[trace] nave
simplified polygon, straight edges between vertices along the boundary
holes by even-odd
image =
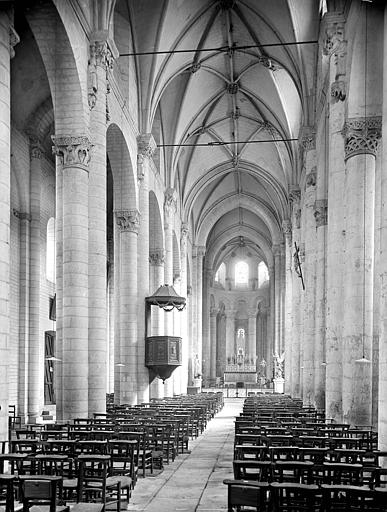
[[[225,398],[223,409],[210,421],[204,433],[190,442],[190,453],[181,455],[172,463],[164,468],[163,472],[154,478],[140,479],[127,509],[131,512],[170,512],[174,511],[199,512],[215,512],[219,510],[225,510],[227,505],[227,489],[223,483],[224,479],[233,478],[233,471],[232,467],[235,418],[242,411],[243,399],[229,399]]]

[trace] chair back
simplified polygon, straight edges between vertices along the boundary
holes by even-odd
[[[232,512],[235,510],[239,511],[241,507],[249,507],[249,510],[254,509],[258,512],[263,512],[267,511],[269,502],[268,498],[269,484],[266,482],[248,482],[240,480],[235,480],[227,479],[222,482],[228,486],[227,508],[228,512]]]
[[[318,485],[311,485],[291,483],[281,483],[275,482],[270,485],[272,496],[273,508],[273,512],[320,512],[322,504]]]
[[[55,512],[56,510],[57,497],[58,489],[60,495],[62,481],[62,477],[58,476],[47,477],[43,475],[38,475],[34,476],[24,476],[20,477],[20,483],[21,501],[23,505],[23,512],[28,512],[30,506],[35,505],[48,504],[50,512]]]

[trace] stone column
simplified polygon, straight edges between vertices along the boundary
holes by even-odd
[[[374,231],[375,179],[375,157],[381,133],[381,118],[356,118],[346,120],[343,132],[345,140],[346,178],[346,227],[345,231],[346,249],[343,271],[344,290],[343,337],[343,420],[353,425],[370,425],[372,421],[372,372],[371,362],[373,331]]]
[[[150,274],[150,287],[152,295],[163,283],[164,285],[164,264],[165,262],[164,251],[161,247],[160,249],[153,249],[149,251]],[[151,319],[152,322],[151,327],[152,331],[147,336],[159,336],[164,334],[164,312],[161,308],[152,306]],[[164,398],[164,385],[161,379],[155,378],[150,385],[150,398]]]
[[[89,275],[88,279],[89,293],[89,333],[90,347],[88,359],[89,368],[88,383],[89,417],[95,412],[106,412],[106,391],[107,387],[105,370],[107,357],[107,300],[106,285],[107,281],[106,268],[107,251],[106,228],[106,116],[107,70],[113,64],[112,55],[106,40],[98,40],[99,33],[91,36],[89,67],[89,86],[90,128],[93,139],[93,153],[89,178]]]
[[[342,71],[346,53],[346,44],[344,34],[344,19],[342,15],[332,12],[324,15],[325,33],[324,53],[329,60],[329,78],[331,85],[331,98],[329,120],[328,195],[328,221],[329,229],[327,233],[327,260],[326,337],[326,418],[342,422],[342,345],[343,293],[343,256],[345,244],[345,239],[343,235],[345,231],[343,197],[345,171],[344,166],[344,149],[343,138],[341,133],[344,123],[345,110],[346,84]]]
[[[60,421],[88,415],[88,274],[89,251],[88,240],[88,188],[90,151],[91,145],[87,136],[53,136],[54,145],[53,149],[56,155],[56,165],[62,177],[62,204],[55,205],[62,211],[63,238],[62,285],[60,302],[61,306],[62,320],[61,338],[59,342],[62,349],[62,380],[60,384],[62,388],[59,405]]]
[[[285,274],[286,287],[284,319],[284,338],[285,364],[284,368],[285,388],[285,394],[291,394],[292,366],[292,346],[293,342],[292,337],[292,265],[293,261],[292,254],[292,228],[290,219],[285,219],[282,224],[282,227],[285,239],[285,268],[286,276]]]
[[[227,308],[225,311],[226,315],[226,364],[229,364],[229,359],[236,355],[235,352],[235,311]],[[233,362],[231,358],[231,363]]]
[[[381,227],[380,234],[380,335],[379,346],[379,384],[378,388],[379,392],[378,405],[378,448],[381,450],[387,450],[387,205],[385,201],[382,201],[381,216],[380,223]],[[384,12],[384,49],[383,72],[383,107],[382,128],[383,138],[385,139],[387,135],[387,5]],[[381,172],[381,192],[382,198],[387,197],[387,172]],[[384,170],[387,164],[387,144],[382,144],[382,164]],[[383,462],[383,467],[387,467],[387,456]]]
[[[303,272],[305,284],[304,301],[304,325],[303,348],[303,395],[304,405],[310,405],[314,403],[314,353],[315,319],[316,265],[315,261],[316,243],[316,233],[314,213],[314,208],[316,193],[316,186],[317,172],[316,168],[315,133],[309,133],[303,137],[302,143],[304,152],[306,175],[303,208],[305,253],[305,271]]]
[[[41,285],[41,272],[42,268],[41,261],[42,242],[41,237],[41,192],[42,172],[41,168],[42,148],[37,140],[30,140],[30,209],[31,215],[30,232],[31,238],[30,249],[29,272],[30,276],[29,293],[29,344],[24,348],[28,350],[28,383],[27,387],[28,391],[28,404],[27,413],[29,422],[34,423],[41,412],[44,402],[42,395],[42,383],[44,379],[43,371],[44,367],[44,339],[42,335],[40,327]]]
[[[28,401],[29,385],[28,381],[29,359],[29,347],[30,315],[30,266],[31,260],[30,256],[31,250],[31,215],[24,212],[19,212],[14,209],[12,214],[19,219],[20,257],[20,266],[19,271],[20,279],[19,294],[20,292],[19,305],[19,340],[17,366],[18,368],[18,402],[17,413],[22,417],[22,421],[28,421]],[[40,268],[39,270],[39,278],[40,276]]]
[[[326,250],[327,228],[327,199],[317,199],[314,206],[314,214],[316,225],[317,240],[316,245],[316,294],[315,325],[314,352],[314,404],[317,409],[324,409],[325,405],[325,385],[326,363],[325,338],[326,324]]]
[[[193,360],[196,354],[198,355],[200,366],[202,366],[203,352],[202,340],[203,306],[203,260],[205,252],[205,246],[194,246],[194,257],[193,264],[195,267],[196,273],[195,271],[196,281],[194,282],[196,309],[196,324],[197,328],[196,333],[196,339],[193,340]]]
[[[210,311],[210,378],[213,384],[216,380],[216,370],[217,348],[217,316],[218,310],[214,306]]]
[[[115,282],[114,254],[115,250],[114,243],[114,238],[112,234],[108,239],[107,248],[108,246],[108,332],[109,354],[109,358],[108,365],[109,369],[108,374],[109,379],[108,382],[108,393],[114,393],[114,356],[115,324],[115,319],[116,313],[114,296],[115,298],[115,290],[114,286]]]
[[[248,318],[248,346],[247,357],[255,362],[256,360],[256,352],[257,334],[256,330],[257,318],[257,312],[254,310],[250,310]]]
[[[120,309],[119,314],[120,322],[119,326],[120,332],[120,350],[115,352],[117,378],[115,378],[115,399],[117,403],[124,403],[132,405],[137,404],[137,361],[138,347],[137,324],[137,241],[140,215],[137,210],[124,210],[114,212],[119,230],[120,268]]]
[[[181,393],[183,394],[187,393],[187,390],[189,374],[188,367],[189,369],[189,351],[188,328],[187,320],[188,321],[188,303],[182,312],[177,313],[181,316],[181,324],[180,322],[181,329],[180,333],[182,340],[182,359],[181,382]],[[188,225],[183,222],[181,226],[180,243],[181,272],[180,291],[180,295],[186,298],[187,304],[188,302],[187,277],[187,251]]]
[[[280,353],[281,347],[281,280],[281,246],[278,244],[272,247],[274,259],[274,315],[275,319],[274,324],[275,331],[274,332],[274,352]]]
[[[139,342],[138,346],[137,373],[137,383],[138,403],[149,402],[149,370],[145,366],[145,297],[149,295],[149,191],[149,180],[151,171],[150,167],[152,155],[157,147],[152,134],[142,134],[137,137],[138,150],[137,161],[137,175],[139,182],[139,201],[141,217],[140,228],[138,239],[138,334]]]
[[[10,348],[9,331],[9,302],[10,278],[9,274],[10,260],[9,244],[10,240],[10,59],[14,54],[13,47],[19,39],[11,24],[11,20],[7,12],[3,11],[0,14],[0,68],[2,78],[0,84],[1,123],[0,140],[0,195],[1,199],[0,204],[0,408],[0,440],[6,440],[8,435],[8,352]]]
[[[121,402],[121,367],[117,365],[121,365],[121,351],[120,328],[120,314],[121,306],[120,308],[121,292],[121,250],[120,246],[121,238],[121,233],[120,226],[115,222],[113,223],[114,239],[114,313],[115,311],[114,318],[114,403],[118,406]]]
[[[271,379],[273,375],[273,358],[275,335],[275,275],[274,264],[268,267],[269,274],[270,296],[270,301],[268,315],[268,325],[269,325],[267,341],[265,358],[267,363],[266,370],[267,378]]]
[[[202,367],[203,375],[203,379],[206,383],[210,378],[211,358],[211,348],[210,325],[210,291],[213,284],[213,272],[211,269],[205,268],[204,273],[203,296],[203,302],[202,306],[203,316],[202,337],[203,355],[203,369]]]
[[[300,223],[301,219],[300,200],[300,191],[297,186],[291,190],[290,195],[291,209],[292,209],[293,243],[291,251],[292,257],[292,309],[293,313],[292,330],[292,339],[291,362],[292,373],[291,384],[291,396],[294,398],[301,398],[301,363],[301,357],[300,353],[301,347],[301,334],[302,330],[301,313],[301,294],[303,293],[301,280],[299,276],[299,270],[296,263],[295,252],[295,242],[299,248],[300,240]]]
[[[165,266],[164,275],[166,284],[173,286],[173,237],[174,215],[176,212],[176,192],[172,189],[168,189],[165,191],[164,204],[164,221],[165,243]],[[165,335],[173,335],[173,312],[171,311],[165,313]],[[164,393],[166,397],[173,397],[173,375],[164,382]]]

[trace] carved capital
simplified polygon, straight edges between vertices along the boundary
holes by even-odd
[[[327,19],[325,27],[325,31],[323,43],[323,53],[326,55],[332,55],[336,52],[340,51],[345,40],[344,38],[345,34],[345,24],[343,19],[336,17],[336,19]]]
[[[313,167],[310,172],[306,177],[306,183],[305,181],[306,188],[313,187],[317,186],[316,185],[317,177],[317,171],[316,167]]]
[[[44,153],[41,143],[37,138],[34,138],[30,137],[30,157],[32,158],[41,159]]]
[[[317,228],[321,226],[327,225],[328,217],[327,218],[328,213],[327,208],[328,208],[328,204],[326,199],[320,199],[315,201],[314,208],[314,215],[316,223],[316,228]]]
[[[150,250],[149,257],[149,263],[153,266],[163,266],[165,262],[165,254],[163,249],[152,249],[154,250]]]
[[[142,134],[137,137],[137,140],[138,154],[142,155],[145,158],[151,158],[157,146],[157,145],[152,134],[150,133],[145,133],[147,134]]]
[[[282,223],[282,228],[285,238],[289,245],[291,245],[292,237],[292,225],[290,220],[289,219],[285,219]]]
[[[118,210],[120,211],[115,211],[115,215],[117,224],[119,228],[122,232],[126,231],[131,232],[138,234],[140,221],[140,214],[138,210]]]
[[[164,204],[164,211],[165,219],[167,220],[169,219],[176,213],[177,209],[177,203],[176,192],[173,188],[169,188],[165,191]]]
[[[90,64],[102,67],[107,70],[113,68],[114,59],[111,51],[106,40],[104,41],[93,41],[90,45]]]
[[[301,137],[301,145],[304,151],[315,150],[316,148],[316,137],[314,132],[308,132],[306,133],[304,132]]]
[[[297,186],[293,186],[290,188],[289,195],[289,200],[292,206],[296,205],[295,204],[300,202],[301,196],[301,192],[299,187]]]
[[[332,102],[344,101],[346,97],[346,82],[343,80],[335,80],[331,85],[331,90],[330,95],[331,93]]]
[[[152,134],[142,134],[137,137],[137,146],[138,150],[137,159],[137,176],[139,180],[143,180],[145,176],[145,169],[144,165],[146,160],[151,158],[157,146]]]
[[[345,123],[342,133],[345,139],[345,160],[346,160],[353,156],[360,154],[369,154],[376,156],[377,151],[382,132],[382,122],[381,117],[377,116],[378,117],[356,118],[348,119]]]
[[[13,26],[9,25],[9,42],[10,56],[11,60],[15,55],[15,52],[14,47],[20,42],[20,38]]]
[[[211,307],[210,312],[210,317],[216,317],[218,313],[218,309],[215,307]]]
[[[73,136],[69,135],[67,136],[52,136],[51,138],[54,144],[52,148],[53,153],[57,156],[61,165],[66,166],[77,166],[81,165],[85,167],[88,167],[90,160],[90,152],[92,145],[88,137],[86,136]]]

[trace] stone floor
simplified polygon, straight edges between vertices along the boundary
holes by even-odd
[[[127,509],[132,512],[212,512],[225,510],[227,502],[227,487],[222,483],[224,478],[232,478],[233,443],[234,437],[234,418],[241,412],[244,399],[240,398],[226,399],[223,410],[210,421],[205,432],[197,439],[190,441],[190,453],[181,455],[172,463],[166,465],[164,470],[156,476],[139,479]]]

